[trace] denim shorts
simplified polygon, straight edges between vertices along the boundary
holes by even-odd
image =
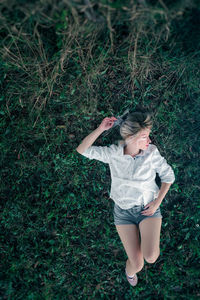
[[[140,222],[146,218],[162,217],[160,209],[160,207],[157,209],[155,213],[151,216],[146,216],[141,214],[141,210],[142,211],[144,207],[143,205],[135,206],[129,209],[122,209],[115,203],[113,211],[114,221],[114,223],[115,225],[132,224],[138,225]]]

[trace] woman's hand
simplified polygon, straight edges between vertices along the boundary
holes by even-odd
[[[104,131],[109,129],[113,126],[114,122],[118,119],[117,118],[113,117],[110,118],[106,117],[106,119],[105,117],[99,126],[100,129]]]
[[[159,205],[155,200],[149,203],[144,207],[142,212],[140,213],[143,215],[147,216],[151,216],[155,213],[159,206]]]

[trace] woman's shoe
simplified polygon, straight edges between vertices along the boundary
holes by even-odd
[[[134,278],[129,278],[126,272],[126,268],[125,271],[126,277],[128,281],[132,286],[136,286],[138,281],[138,278],[136,273],[133,277]]]

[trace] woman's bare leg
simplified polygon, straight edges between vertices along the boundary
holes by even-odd
[[[137,226],[133,224],[129,224],[125,225],[116,225],[116,228],[121,240],[125,250],[128,257],[128,259],[126,263],[126,268],[127,274],[128,276],[132,276],[143,268],[144,264],[143,254],[142,253],[140,245],[139,230]]]
[[[149,263],[154,263],[157,259],[160,253],[160,235],[162,220],[162,218],[156,217],[154,218],[147,218],[142,221],[139,223],[139,227],[141,238],[141,249],[144,259]]]

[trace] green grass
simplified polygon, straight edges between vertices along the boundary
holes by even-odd
[[[200,9],[198,1],[158,1],[152,0],[140,1],[91,1],[93,11],[80,1],[14,1],[2,1],[0,6],[1,18],[0,29],[1,43],[0,85],[2,93],[0,97],[1,135],[0,151],[1,155],[1,278],[0,287],[1,299],[134,299],[199,299],[199,212],[199,129],[200,113],[199,78],[200,46],[199,23]],[[99,125],[104,117],[118,116],[127,108],[133,110],[139,104],[150,107],[156,114],[151,138],[173,168],[176,178],[161,206],[163,218],[161,237],[161,254],[154,264],[146,263],[139,275],[138,286],[131,288],[124,277],[125,262],[127,258],[114,226],[112,212],[114,203],[109,197],[111,180],[108,165],[95,160],[91,161],[77,153],[75,149],[85,137]],[[107,145],[115,142],[121,137],[116,129],[112,135],[100,136],[94,145]]]

